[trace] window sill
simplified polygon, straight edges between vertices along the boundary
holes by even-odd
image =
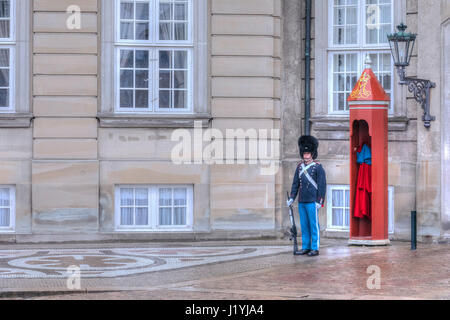
[[[334,115],[325,115],[321,116],[311,117],[312,124],[315,131],[349,131],[349,115],[338,116]],[[409,118],[401,116],[388,116],[388,131],[406,131],[409,123]]]
[[[101,128],[194,128],[195,122],[200,121],[203,128],[207,128],[212,118],[210,114],[154,114],[150,115],[144,114],[132,114],[102,113],[97,116]]]
[[[174,232],[179,233],[188,233],[193,232],[193,231],[192,227],[169,228],[150,228],[146,229],[142,228],[143,229],[133,228],[117,228],[116,226],[115,232],[118,233],[161,233],[161,234]]]
[[[0,113],[0,128],[30,128],[31,126],[31,122],[34,117],[31,113]]]

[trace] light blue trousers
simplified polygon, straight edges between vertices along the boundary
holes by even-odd
[[[318,214],[318,210],[316,207],[316,203],[312,202],[308,203],[298,203],[302,237],[302,250],[319,250],[320,242],[320,230]]]

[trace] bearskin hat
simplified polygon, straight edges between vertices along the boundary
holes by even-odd
[[[300,157],[303,158],[303,153],[306,152],[310,152],[314,161],[318,156],[318,150],[319,142],[315,137],[307,135],[303,136],[301,136],[298,141],[299,149],[300,153]]]

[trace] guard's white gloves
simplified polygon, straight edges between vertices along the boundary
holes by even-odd
[[[294,199],[290,198],[291,199],[287,200],[287,205],[288,207],[291,206],[294,201]]]
[[[320,209],[322,206],[320,203],[316,203],[316,209]]]

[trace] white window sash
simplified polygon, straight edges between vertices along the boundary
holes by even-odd
[[[364,31],[361,31],[362,35],[362,42],[361,42],[364,46],[365,47],[376,48],[389,49],[389,44],[387,39],[386,38],[386,42],[382,43],[372,44],[367,43],[366,23],[365,21],[362,25],[360,30]],[[395,6],[394,2],[399,0],[392,0],[390,5],[391,13],[390,11],[391,17],[391,22],[390,20],[391,30],[389,31],[393,32],[394,30],[394,6]],[[365,9],[367,5],[367,1],[363,0],[361,6],[361,17],[365,17],[364,18],[363,22],[366,19],[365,14],[366,13]]]
[[[114,93],[115,97],[114,110],[115,113],[137,114],[193,114],[193,94],[194,90],[193,77],[194,79],[193,52],[194,48],[193,41],[193,5],[192,1],[188,1],[188,40],[184,41],[174,40],[170,40],[162,41],[158,40],[159,36],[159,0],[149,0],[151,12],[154,12],[153,21],[151,16],[149,17],[150,21],[149,40],[120,40],[120,0],[115,0],[115,12],[116,30],[115,35],[116,41],[114,55],[115,66]],[[149,89],[149,96],[151,96],[148,108],[120,108],[120,49],[139,50],[149,50],[151,58],[149,70],[153,76],[153,80]],[[186,82],[187,82],[186,108],[159,108],[159,77],[158,50],[165,50],[183,50],[187,51],[188,59],[188,66]]]
[[[327,0],[328,2],[328,45],[331,49],[332,47],[337,48],[353,48],[358,45],[362,41],[360,29],[361,31],[361,5],[359,4],[357,5],[359,9],[359,11],[357,8],[357,44],[334,44],[334,0]]]
[[[0,38],[0,49],[9,49],[9,89],[8,87],[9,95],[9,107],[0,107],[0,113],[10,113],[15,111],[15,83],[16,79],[15,74],[16,70],[15,65],[15,60],[16,30],[16,0],[10,0],[10,15],[9,19],[10,33],[8,38]]]
[[[348,115],[349,111],[347,101],[346,103],[345,110],[334,110],[334,61],[333,57],[338,54],[357,54],[357,79],[361,74],[362,70],[360,60],[360,52],[353,50],[347,51],[333,51],[329,52],[328,59],[329,72],[328,79],[328,96],[329,106],[328,110],[329,114],[342,115]],[[349,97],[347,95],[346,99]],[[352,92],[350,91],[349,95]]]
[[[192,50],[188,49],[172,48],[157,48],[156,51],[156,60],[159,59],[158,56],[159,50],[167,49],[169,51],[187,51],[187,76],[186,80],[187,82],[186,86],[187,90],[186,98],[187,100],[186,102],[187,108],[183,109],[171,108],[159,108],[159,82],[155,84],[156,88],[155,98],[156,106],[155,111],[158,113],[192,113],[192,102],[193,96],[192,98],[193,88],[193,65]],[[159,66],[157,65],[155,69],[156,75],[155,79],[159,79]]]
[[[193,58],[192,49],[188,48],[156,47],[117,46],[115,52],[115,77],[114,81],[115,85],[115,113],[152,114],[191,114],[193,111]],[[149,51],[149,76],[153,78],[149,86],[149,104],[148,108],[126,108],[120,107],[120,50],[145,50]],[[159,59],[158,55],[160,50],[177,51],[187,51],[187,69],[186,84],[187,91],[186,100],[186,108],[159,108]]]
[[[358,36],[357,34],[358,43],[349,45],[345,44],[334,44],[334,0],[328,0],[328,114],[339,116],[348,116],[349,112],[347,103],[344,110],[334,110],[334,97],[333,93],[334,89],[334,69],[333,58],[334,54],[358,53],[358,70],[359,76],[363,70],[366,53],[381,53],[390,52],[389,43],[366,44],[366,14],[365,10],[367,1],[363,0],[357,2],[358,6]],[[390,92],[391,100],[390,107],[388,111],[389,115],[395,114],[393,106],[395,92],[394,87],[394,70],[393,61],[391,57],[391,85]],[[391,3],[391,31],[393,30],[394,18],[394,0]]]
[[[121,43],[127,45],[134,45],[138,44],[156,46],[166,45],[173,46],[179,45],[182,46],[193,46],[193,0],[188,1],[188,21],[187,40],[159,40],[159,0],[149,0],[150,9],[150,13],[149,36],[149,40],[141,40],[121,39],[120,36],[121,29],[120,22],[120,6],[121,0],[115,0],[115,12],[116,30],[115,34],[116,44]],[[153,11],[154,15],[150,16]]]
[[[346,100],[346,110],[334,110],[334,65],[333,56],[337,54],[357,54],[358,64],[358,80],[364,69],[364,62],[368,53],[371,54],[389,53],[390,56],[390,51],[384,50],[372,50],[362,49],[360,50],[344,50],[328,51],[328,64],[329,68],[328,77],[328,113],[334,115],[349,115],[349,110],[348,105]],[[391,100],[390,102],[390,106],[388,110],[388,114],[390,115],[394,114],[394,97],[395,93],[394,72],[394,63],[392,57],[390,57],[391,61],[391,81],[390,96]]]
[[[10,215],[9,217],[10,225],[8,226],[0,226],[0,233],[8,233],[15,232],[15,217],[16,205],[15,186],[11,185],[0,185],[0,188],[8,188],[9,190],[10,203],[9,210]]]
[[[153,48],[139,47],[128,47],[122,46],[116,48],[115,53],[115,64],[116,68],[115,77],[115,86],[116,102],[115,111],[118,113],[148,113],[153,111],[155,103],[155,90],[156,82],[158,78],[154,72],[154,70],[156,67],[155,57]],[[149,76],[151,80],[149,84],[148,92],[149,96],[149,103],[148,108],[126,108],[120,107],[120,70],[121,72],[120,63],[120,50],[129,50],[133,51],[140,50],[149,51]],[[135,76],[133,79],[133,91],[136,89],[135,84]],[[134,66],[132,70],[135,70]],[[132,102],[135,104],[135,101]],[[134,57],[135,60],[135,54]]]
[[[128,231],[145,232],[174,232],[193,231],[193,185],[179,185],[116,185],[115,190],[115,230],[118,232]],[[120,190],[123,188],[146,188],[148,192],[148,225],[121,225],[121,210],[120,201],[121,197]],[[160,225],[159,220],[159,188],[186,188],[186,225]],[[172,208],[173,206],[173,196],[172,198]],[[174,212],[172,212],[173,217]]]
[[[187,40],[160,40],[159,37],[159,28],[160,22],[159,9],[160,1],[158,0],[154,0],[155,4],[156,20],[156,25],[157,27],[155,31],[155,40],[157,43],[166,44],[170,44],[174,43],[183,44],[187,45],[192,43],[193,36],[192,35],[193,27],[192,29],[193,21],[193,8],[192,1],[196,0],[188,1],[187,19],[188,17],[187,30]],[[169,3],[171,2],[169,1],[165,1]]]
[[[327,230],[330,231],[347,231],[350,229],[345,226],[336,226],[332,224],[333,220],[332,218],[333,216],[333,211],[332,213],[333,208],[343,209],[343,220],[345,223],[345,210],[347,209],[345,206],[345,192],[350,190],[349,186],[341,185],[328,185],[327,188],[328,199],[327,202]],[[333,191],[343,191],[343,195],[344,197],[343,202],[343,206],[341,207],[333,207],[332,200],[332,195]],[[349,216],[349,220],[350,222],[350,218]]]
[[[11,45],[6,45],[0,44],[0,49],[9,49],[9,89],[8,87],[9,93],[9,106],[7,107],[0,107],[0,114],[3,113],[10,113],[15,111],[15,78],[15,46]]]
[[[10,37],[6,38],[0,38],[0,43],[3,44],[15,44],[16,42],[16,0],[10,0],[10,19],[9,17],[10,25]]]
[[[328,198],[326,207],[327,211],[327,231],[335,231],[348,232],[350,231],[349,227],[341,226],[334,226],[332,223],[332,209],[337,207],[332,207],[332,192],[336,190],[344,192],[344,207],[342,207],[344,211],[344,222],[345,220],[345,209],[346,211],[345,202],[345,191],[350,191],[350,185],[328,185],[327,190]],[[388,186],[388,233],[393,235],[394,231],[394,207],[394,186]],[[352,213],[348,207],[349,211],[349,223],[352,218]],[[350,193],[349,197],[353,197]],[[351,198],[349,200],[349,206],[350,204]]]
[[[368,44],[366,40],[366,14],[365,10],[366,6],[366,0],[358,0],[357,7],[358,5],[357,28],[357,44],[334,44],[334,0],[328,0],[328,46],[330,50],[334,48],[340,50],[348,48],[349,49],[364,49],[368,50],[375,49],[390,49],[387,39],[385,43]],[[394,29],[394,1],[397,0],[392,0],[391,5],[391,33]]]

